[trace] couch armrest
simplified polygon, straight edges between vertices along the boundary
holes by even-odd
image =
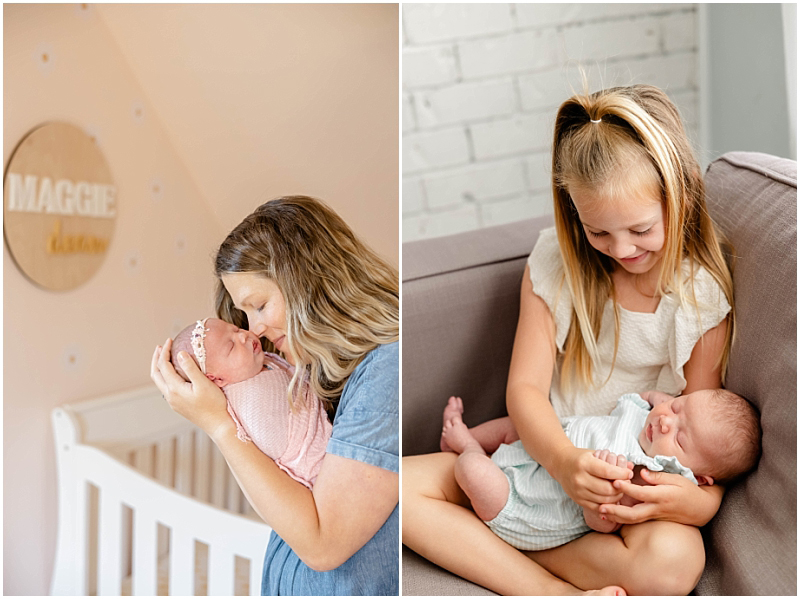
[[[796,162],[759,153],[731,152],[710,164],[705,178],[709,211],[717,224],[733,244],[736,260],[734,271],[734,298],[738,329],[730,357],[726,387],[752,401],[760,411],[763,435],[761,459],[756,470],[742,481],[728,489],[719,512],[703,532],[706,543],[707,565],[696,591],[701,594],[730,595],[795,595],[797,591],[796,573],[797,527],[797,462],[797,390],[796,317],[797,295],[797,193]]]

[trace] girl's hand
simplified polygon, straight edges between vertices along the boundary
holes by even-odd
[[[719,509],[724,491],[720,485],[706,486],[698,486],[679,474],[660,472],[653,472],[642,468],[640,475],[649,486],[639,486],[626,481],[616,481],[612,484],[628,496],[642,502],[632,507],[620,505],[611,505],[607,502],[599,508],[599,512],[612,521],[622,524],[635,524],[651,520],[665,520],[695,526],[703,526],[709,522]]]
[[[626,456],[622,454],[616,454],[607,449],[601,450],[598,449],[593,452],[593,456],[612,465],[618,466],[622,468],[626,468],[633,470],[634,466],[633,462],[627,460]]]
[[[186,382],[176,371],[169,359],[172,343],[168,338],[163,347],[157,346],[154,352],[151,363],[151,378],[173,410],[190,421],[204,431],[213,439],[216,431],[222,427],[234,424],[227,412],[227,401],[221,389],[205,376],[195,362],[184,352],[180,352],[178,357],[181,366],[189,377],[191,382]]]
[[[627,468],[611,464],[594,456],[592,450],[581,449],[573,447],[564,450],[560,457],[557,472],[552,473],[572,500],[582,507],[597,510],[601,504],[613,504],[620,500],[623,495],[622,489],[612,487],[612,481],[622,482],[627,481],[633,476],[633,471]]]

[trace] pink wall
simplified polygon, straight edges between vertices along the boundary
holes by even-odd
[[[51,409],[60,404],[149,384],[149,362],[154,346],[193,320],[213,312],[211,256],[231,225],[217,216],[226,210],[191,171],[191,161],[180,151],[144,86],[96,7],[67,4],[47,5],[4,5],[4,166],[16,145],[30,129],[46,121],[63,120],[78,125],[97,138],[118,189],[118,217],[114,236],[103,266],[89,282],[74,291],[55,293],[39,289],[23,276],[4,247],[4,595],[39,595],[48,593],[54,554],[56,527],[56,471],[50,419]],[[378,251],[397,264],[397,189],[374,208],[387,216],[390,242]],[[336,207],[346,218],[358,207]],[[364,238],[376,235],[375,226],[369,226]],[[238,209],[240,219],[248,212]]]
[[[213,214],[225,229],[233,228],[258,203],[278,195],[301,193],[325,199],[378,253],[398,264],[399,60],[399,6],[386,4],[99,4],[94,6],[159,115],[173,144],[207,198]]]

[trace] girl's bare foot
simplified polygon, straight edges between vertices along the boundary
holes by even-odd
[[[444,452],[449,451],[453,451],[447,443],[444,437],[444,425],[455,416],[461,416],[463,413],[463,403],[460,397],[451,396],[448,401],[447,405],[444,410],[443,417],[443,433],[440,442],[440,450]]]
[[[595,591],[588,591],[584,593],[585,595],[596,596],[627,596],[626,592],[621,587],[615,586],[611,586]]]

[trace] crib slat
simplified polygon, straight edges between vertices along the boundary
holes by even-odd
[[[227,477],[227,491],[226,508],[235,513],[240,513],[240,498],[241,492],[237,482],[231,470],[228,470]]]
[[[193,439],[193,430],[179,435],[177,442],[176,471],[175,482],[175,488],[178,492],[190,495],[192,490],[192,461]]]
[[[211,502],[214,506],[224,508],[225,488],[225,484],[226,476],[229,470],[223,455],[215,446],[213,454],[212,461],[213,466],[212,471]]]
[[[121,546],[122,508],[120,497],[111,489],[103,486],[100,491],[98,546],[98,595],[120,595],[122,574]]]
[[[227,596],[234,595],[234,556],[228,547],[222,547],[220,543],[209,545],[208,568],[208,594],[218,596]]]
[[[157,588],[156,553],[157,548],[156,541],[157,521],[150,511],[143,508],[135,510],[134,517],[133,568],[133,595],[156,596]]]
[[[173,469],[174,457],[173,438],[171,437],[158,442],[157,447],[156,469],[155,478],[164,485],[173,488]]]
[[[253,557],[247,561],[249,561],[249,596],[260,596],[261,594],[262,576],[263,562],[257,562]]]
[[[169,591],[170,596],[179,595],[194,595],[194,576],[195,572],[194,563],[194,555],[195,543],[191,535],[177,528],[171,529],[170,542]]]
[[[89,484],[77,471],[73,463],[69,463],[61,467],[65,470],[59,473],[59,523],[58,544],[56,552],[56,559],[50,591],[50,595],[89,595],[88,558],[90,539],[90,528],[89,505],[90,497]],[[70,447],[68,451],[74,451],[74,447]]]
[[[89,547],[89,488],[87,480],[81,477],[74,482],[76,487],[75,526],[75,544],[74,553],[70,551],[76,584],[74,588],[76,594],[83,595],[88,594],[88,562],[87,558]]]
[[[204,501],[209,501],[210,469],[210,462],[209,453],[211,441],[207,435],[199,433],[195,435],[195,451],[194,496]]]
[[[158,481],[169,488],[174,488],[175,479],[174,464],[175,466],[176,437],[169,437],[161,440],[157,444],[156,461],[156,472],[155,476]],[[167,553],[168,545],[168,531],[164,526],[159,529],[156,525],[157,533],[157,541],[156,554],[159,558]]]
[[[147,445],[134,451],[134,457],[133,464],[134,468],[151,476],[153,475],[153,457],[154,445]]]

